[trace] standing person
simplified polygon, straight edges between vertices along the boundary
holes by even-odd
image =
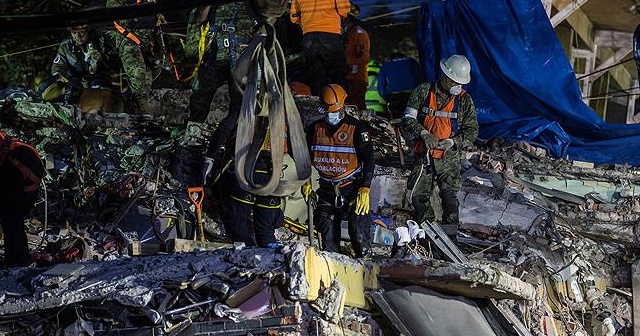
[[[216,90],[224,84],[228,84],[229,98],[228,115],[236,114],[240,109],[242,101],[242,96],[233,83],[233,72],[236,61],[253,36],[257,22],[254,18],[249,3],[245,1],[227,4],[202,6],[194,10],[190,13],[185,51],[188,57],[197,61],[199,65],[195,70],[195,74],[192,83],[192,93],[189,103],[189,116],[187,124],[187,139],[200,137],[203,125],[209,114]],[[237,116],[223,119],[216,130],[220,134],[211,141],[210,148],[216,147],[214,152],[223,147],[227,139],[235,126]],[[205,46],[204,54],[199,58],[199,46]]]
[[[4,247],[5,251],[4,262],[5,267],[27,266],[31,264],[31,258],[29,254],[28,243],[24,225],[24,219],[32,209],[37,198],[37,193],[41,180],[45,175],[45,169],[38,153],[32,146],[20,142],[0,131],[0,219],[4,235]]]
[[[378,91],[378,77],[380,69],[380,65],[378,62],[371,60],[368,65],[368,87],[365,96],[366,108],[369,110],[373,110],[376,114],[381,115],[385,114],[386,110],[386,103]]]
[[[325,251],[340,252],[341,222],[346,215],[348,223],[348,232],[355,255],[359,258],[368,254],[370,247],[369,233],[371,220],[369,209],[369,193],[375,164],[373,146],[367,124],[345,113],[344,105],[347,94],[343,88],[336,84],[329,84],[322,89],[321,99],[325,113],[325,117],[311,124],[307,132],[307,139],[310,149],[312,164],[319,172],[318,204],[313,215],[314,225],[321,234]],[[311,191],[311,182],[302,186],[302,194],[306,199]]]
[[[380,95],[387,103],[389,118],[392,119],[401,118],[404,113],[408,99],[412,91],[421,83],[420,76],[421,71],[419,63],[414,59],[402,53],[394,53],[387,61],[382,64],[378,77],[378,91]]]
[[[344,21],[345,33],[344,31],[345,41],[346,59],[348,66],[349,72],[346,77],[347,87],[347,104],[354,105],[361,111],[366,109],[365,97],[368,86],[368,71],[367,69],[370,58],[370,39],[368,34],[365,29],[361,26],[358,18],[360,11],[358,4],[352,4],[349,14]]]
[[[415,157],[414,166],[407,183],[408,189],[412,190],[411,199],[418,221],[435,221],[435,216],[430,199],[435,183],[439,188],[439,195],[442,201],[442,228],[449,235],[455,236],[459,223],[459,205],[457,194],[461,187],[460,174],[460,153],[461,149],[472,144],[478,134],[478,125],[475,106],[471,97],[461,86],[470,82],[470,63],[464,55],[454,55],[439,63],[444,76],[436,83],[425,83],[420,85],[411,93],[402,122],[404,130],[415,142]]]
[[[350,10],[349,0],[293,0],[290,12],[290,17],[292,22],[300,25],[303,33],[302,46],[307,62],[307,82],[311,87],[314,95],[319,96],[324,85],[331,83],[336,83],[344,87],[346,83],[347,66],[344,46],[341,35],[341,19],[345,18]]]

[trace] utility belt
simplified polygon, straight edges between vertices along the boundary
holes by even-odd
[[[331,179],[324,177],[320,176],[319,180],[320,182],[320,188],[333,188],[335,196],[333,206],[337,209],[342,209],[346,203],[347,205],[346,198],[341,194],[341,189],[354,183],[362,178],[361,169],[362,168],[358,168],[355,172],[344,178],[337,180]]]

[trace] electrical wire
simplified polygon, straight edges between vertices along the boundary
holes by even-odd
[[[592,72],[588,74],[583,75],[577,78],[577,80],[580,80],[586,77],[592,76],[593,75],[607,70],[617,66],[628,62],[634,60],[634,58],[630,58],[625,60],[624,60],[607,67]]]
[[[29,49],[18,51],[11,53],[0,55],[0,58],[5,58],[13,56],[31,52],[43,49],[50,48],[56,46],[58,46],[62,43],[55,43],[49,45],[31,48]]]

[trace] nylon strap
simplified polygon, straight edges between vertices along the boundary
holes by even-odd
[[[234,78],[238,89],[244,94],[238,124],[235,151],[235,172],[240,186],[251,194],[266,196],[287,196],[298,190],[311,177],[311,165],[302,122],[286,80],[285,60],[283,51],[275,37],[275,29],[270,24],[265,24],[267,35],[256,36],[239,58],[235,68]],[[253,174],[268,129],[278,130],[270,133],[270,153],[272,164],[272,171],[269,181],[265,184],[257,184],[253,179]],[[282,129],[287,129],[291,145],[290,152],[295,161],[297,179],[287,180],[281,178],[283,163],[285,135]]]

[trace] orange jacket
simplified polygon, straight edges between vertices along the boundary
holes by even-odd
[[[350,10],[350,5],[349,0],[293,0],[290,12],[290,16],[292,23],[300,24],[304,34],[312,32],[321,32],[341,34],[341,19],[346,17]]]
[[[346,32],[345,46],[347,63],[349,66],[350,70],[347,76],[348,80],[360,81],[368,83],[368,65],[370,58],[370,39],[368,33],[363,28],[356,24],[350,26]]]

